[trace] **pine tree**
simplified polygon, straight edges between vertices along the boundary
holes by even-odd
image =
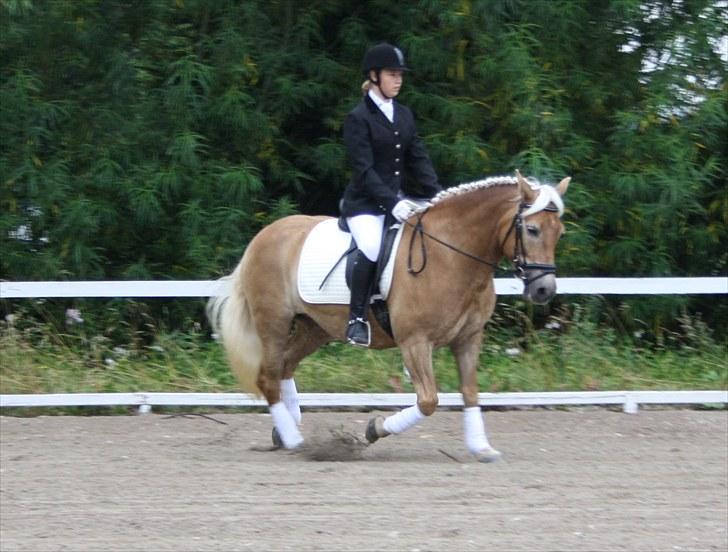
[[[450,185],[516,169],[550,182],[569,173],[574,179],[565,220],[568,232],[559,250],[560,273],[567,275],[667,276],[726,274],[728,218],[725,52],[719,50],[727,19],[719,1],[615,0],[425,0],[385,1],[325,0],[237,1],[3,0],[0,5],[0,279],[209,278],[230,270],[253,235],[265,224],[288,213],[334,214],[348,178],[341,133],[343,118],[360,98],[361,58],[367,47],[386,39],[403,47],[413,71],[407,75],[401,100],[412,108],[443,185]],[[721,306],[698,300],[653,298],[639,302],[646,318],[669,320],[685,303],[726,320]]]

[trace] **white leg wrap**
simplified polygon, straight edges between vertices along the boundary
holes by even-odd
[[[471,453],[476,453],[491,447],[486,435],[484,424],[483,415],[479,406],[467,407],[463,409],[464,431],[465,444]]]
[[[415,405],[404,409],[397,413],[388,417],[384,421],[383,426],[386,431],[393,434],[402,433],[414,425],[425,417],[417,405]]]
[[[284,379],[280,381],[281,393],[281,399],[288,411],[291,415],[296,425],[300,425],[302,417],[301,412],[296,385],[294,379]]]
[[[269,409],[272,416],[274,425],[278,432],[285,448],[288,449],[294,449],[303,442],[303,438],[293,418],[282,401],[270,406]]]

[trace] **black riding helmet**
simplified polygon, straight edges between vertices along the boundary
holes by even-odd
[[[381,43],[374,46],[367,51],[363,59],[362,68],[364,74],[367,78],[370,70],[375,70],[378,76],[380,70],[385,69],[390,69],[404,71],[410,71],[406,65],[404,55],[400,49],[388,43]]]

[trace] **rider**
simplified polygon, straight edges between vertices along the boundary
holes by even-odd
[[[344,123],[344,139],[349,167],[352,173],[341,203],[341,214],[345,217],[357,247],[351,281],[351,296],[349,320],[345,337],[350,344],[368,346],[371,341],[371,332],[367,317],[367,311],[374,283],[374,276],[383,234],[385,215],[390,214],[401,223],[411,215],[416,205],[404,196],[430,198],[442,190],[430,159],[416,129],[412,112],[394,99],[400,93],[404,72],[409,70],[400,49],[388,43],[381,43],[369,49],[364,56],[362,67],[366,79],[362,86],[364,98],[348,115]]]

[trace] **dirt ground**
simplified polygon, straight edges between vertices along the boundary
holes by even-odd
[[[206,417],[151,414],[145,416],[0,418],[0,549],[4,551],[231,551],[235,550],[348,551],[362,550],[413,551],[721,551],[728,551],[728,411],[642,410],[635,416],[593,407],[568,411],[522,410],[487,413],[486,422],[492,443],[504,453],[504,461],[478,465],[463,448],[461,412],[440,411],[405,434],[384,439],[343,461],[315,461],[311,453],[251,450],[268,446],[271,428],[269,415],[218,413]],[[323,451],[331,431],[340,428],[362,435],[371,413],[304,413],[304,436]]]

